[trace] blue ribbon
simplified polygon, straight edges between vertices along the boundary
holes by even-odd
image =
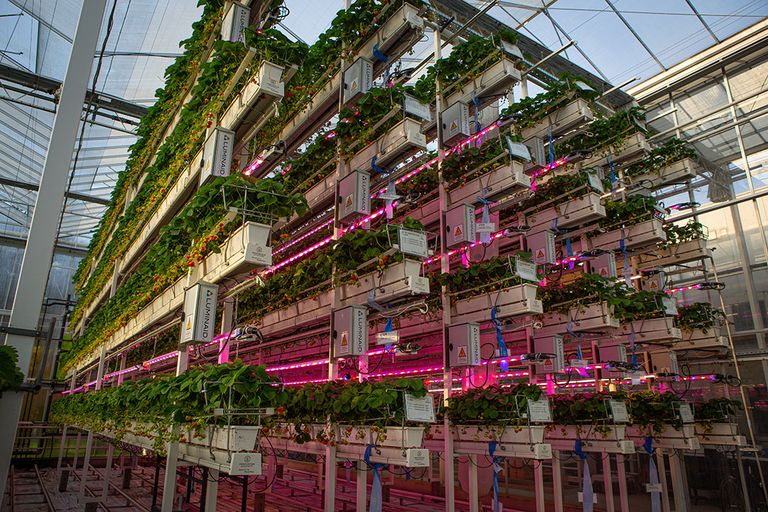
[[[649,436],[645,438],[643,447],[649,456],[649,485],[658,485],[660,482],[657,468],[653,456],[653,438]],[[651,501],[651,508],[652,512],[661,512],[661,491],[653,491],[650,493]]]
[[[389,59],[387,55],[382,52],[378,44],[375,44],[372,51],[373,57],[375,58],[383,63],[387,63]]]
[[[482,129],[481,123],[479,121],[479,109],[480,111],[479,104],[480,106],[479,100],[475,94],[473,93],[472,97],[472,101],[474,106],[474,119],[476,132],[480,132]]]
[[[381,167],[377,165],[377,155],[374,155],[371,159],[371,166],[372,170],[378,174],[383,174],[387,171]]]
[[[592,512],[594,504],[594,494],[592,485],[590,471],[587,456],[583,451],[582,441],[578,438],[575,442],[574,450],[576,454],[582,462],[583,481],[582,482],[582,496],[583,512]]]
[[[501,322],[497,320],[496,316],[497,312],[497,308],[494,306],[491,310],[491,320],[495,327],[496,334],[496,338],[499,349],[499,357],[504,358],[508,357],[508,350],[505,342],[502,335]],[[505,373],[508,372],[509,366],[508,361],[500,361],[500,367],[501,371]]]
[[[637,369],[638,365],[637,364],[637,360],[635,348],[635,333],[633,328],[629,336],[629,343],[631,351],[631,361],[633,369]]]
[[[497,445],[496,441],[491,441],[489,444],[489,455],[491,456],[493,463],[493,491],[492,512],[501,512],[502,508],[499,499],[499,494],[498,475],[502,469],[500,462],[501,462],[501,458],[494,455]]]
[[[551,230],[556,233],[560,232],[559,231],[558,227],[558,217],[554,217],[552,221]]]
[[[549,164],[552,164],[555,160],[554,152],[553,139],[551,128],[552,127],[548,127],[547,130],[548,139],[549,153]]]
[[[631,286],[631,269],[629,265],[629,256],[622,233],[622,237],[619,243],[620,249],[623,255],[623,271],[625,282],[627,286]]]
[[[373,479],[369,507],[370,512],[382,512],[382,491],[380,470],[386,467],[386,464],[376,463],[371,463],[370,458],[371,450],[373,449],[373,445],[368,445],[364,453],[364,461],[373,469]]]

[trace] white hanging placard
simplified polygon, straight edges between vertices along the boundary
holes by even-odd
[[[476,223],[476,233],[493,233],[495,230],[495,223],[491,222],[485,223],[479,222],[481,223]]]
[[[517,275],[523,279],[528,281],[535,282],[539,281],[536,274],[536,264],[532,262],[526,261],[516,256],[515,261],[515,267]]]
[[[623,400],[610,400],[609,404],[611,411],[611,415],[613,419],[614,423],[629,423],[629,417],[627,409],[626,404]]]
[[[398,343],[399,339],[399,335],[398,331],[395,330],[387,332],[381,332],[376,334],[376,343],[380,345],[386,345]]]
[[[686,403],[681,403],[679,407],[679,414],[680,418],[683,423],[694,423],[694,417],[691,408],[690,404]]]
[[[405,415],[407,421],[411,421],[425,423],[433,423],[436,421],[435,416],[434,403],[431,395],[428,394],[423,397],[418,398],[408,393],[404,394],[405,402]]]
[[[538,400],[528,400],[529,418],[531,422],[544,423],[548,423],[552,422],[551,410],[549,400],[545,398]]]
[[[589,185],[600,193],[604,193],[604,188],[603,183],[599,176],[595,173],[588,173],[587,176]]]
[[[405,254],[426,258],[428,254],[427,236],[425,232],[400,228],[399,233],[400,251]]]

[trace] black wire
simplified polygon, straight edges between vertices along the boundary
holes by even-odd
[[[359,368],[358,359],[355,357],[352,358],[353,363],[353,367],[356,372],[362,375],[369,375],[374,373],[381,365],[386,354],[386,352],[382,352],[381,356],[375,367],[365,372]]]
[[[273,486],[276,480],[277,474],[277,453],[272,444],[269,437],[265,435],[264,438],[266,439],[272,453],[274,463],[273,474],[271,481],[264,488],[260,490],[252,490],[253,493],[258,494],[264,493]],[[256,480],[253,481],[256,482]]]
[[[486,346],[491,346],[492,350],[492,355],[486,359],[481,356],[481,360],[486,360],[486,366],[485,377],[482,384],[476,385],[471,381],[474,380],[470,378],[469,381],[470,386],[474,388],[481,388],[485,386],[488,380],[489,376],[490,367],[490,363],[493,359],[495,354],[495,348],[493,344],[489,342],[484,343],[486,344],[481,345],[480,350],[482,353],[482,349]]]

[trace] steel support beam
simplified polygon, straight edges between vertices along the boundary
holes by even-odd
[[[7,81],[38,91],[43,91],[53,96],[54,103],[56,93],[62,86],[61,82],[53,78],[41,76],[31,72],[0,63],[0,80]],[[147,113],[147,107],[142,106],[113,95],[98,92],[88,89],[84,98],[83,104],[90,101],[97,108],[133,117],[139,119]],[[84,79],[91,75],[87,74]]]
[[[60,98],[59,107],[55,116],[30,229],[9,324],[13,328],[33,330],[38,326],[40,314],[52,261],[59,220],[63,208],[68,177],[87,88],[106,4],[106,0],[85,0],[82,5]],[[4,412],[0,420],[0,496],[4,495],[22,400],[22,394],[17,392],[5,392],[0,400],[0,409]],[[28,374],[35,338],[28,335],[8,334],[5,343],[16,348],[19,354],[19,367],[25,376]]]
[[[66,192],[65,197],[69,199],[78,200],[91,203],[107,206],[112,202],[108,199],[100,198],[74,192]],[[28,183],[7,178],[0,177],[0,185],[3,185],[30,191],[38,191],[40,187],[36,184]]]

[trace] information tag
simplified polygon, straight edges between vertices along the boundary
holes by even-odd
[[[595,173],[588,173],[587,176],[589,185],[600,193],[604,193],[604,188],[603,183],[599,176]]]
[[[427,236],[425,232],[400,228],[399,231],[400,251],[405,254],[408,254],[424,258],[428,256]]]
[[[570,367],[573,368],[584,368],[589,365],[589,361],[588,360],[580,359],[575,359],[570,361]]]
[[[431,111],[429,105],[422,103],[412,96],[408,95],[405,95],[404,108],[405,111],[429,122],[432,120]]]
[[[506,136],[506,141],[507,147],[511,157],[521,160],[525,162],[530,162],[532,159],[529,150],[527,146],[519,142],[512,142],[510,138]]]
[[[662,490],[662,485],[661,483],[651,484],[650,483],[645,485],[647,494],[648,493],[661,493],[663,489]]]
[[[528,407],[531,422],[544,423],[552,422],[551,410],[549,401],[546,399],[541,399],[539,400],[528,400]]]
[[[399,335],[398,331],[394,330],[393,331],[377,333],[376,336],[376,343],[380,345],[386,345],[398,343],[399,339]]]
[[[495,230],[495,223],[490,222],[488,223],[476,223],[476,232],[479,233],[493,233]]]
[[[665,314],[669,316],[676,316],[678,313],[676,302],[671,298],[662,298],[662,303],[664,310]]]
[[[681,403],[679,406],[679,417],[683,423],[693,423],[694,419],[690,404],[686,403]]]
[[[262,474],[262,456],[260,453],[244,452],[236,452],[231,454],[231,462],[228,474],[233,475],[237,475],[248,476],[253,475],[257,476]]]
[[[627,409],[625,401],[620,400],[609,400],[609,404],[611,411],[611,413],[614,423],[629,423],[629,418]]]
[[[435,416],[434,403],[431,395],[427,394],[425,397],[417,398],[411,394],[405,393],[405,412],[406,420],[410,421],[426,423],[433,423],[436,421]]]
[[[380,195],[376,197],[378,199],[395,201],[403,197],[397,194],[389,194],[385,192]]]
[[[536,273],[536,264],[532,262],[526,261],[516,256],[515,261],[515,267],[517,275],[523,279],[529,281],[538,283],[538,279]]]

